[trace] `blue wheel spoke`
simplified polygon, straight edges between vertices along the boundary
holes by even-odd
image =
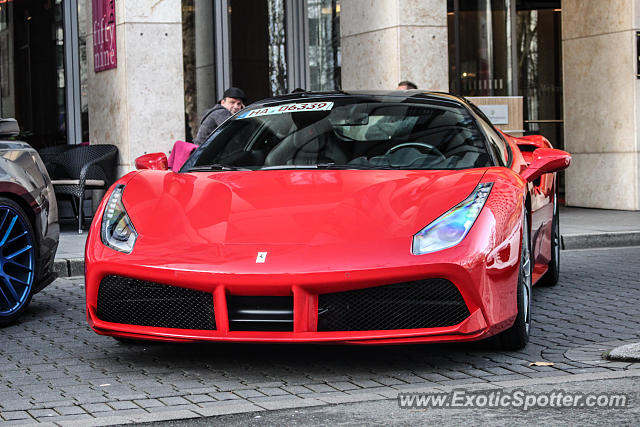
[[[6,294],[1,285],[0,288],[0,296],[5,300],[8,307],[11,308],[15,302],[16,301],[13,301],[9,300],[9,298]]]
[[[7,241],[6,244],[9,244],[15,241],[24,236],[28,235],[28,231],[25,230],[24,232],[13,238]]]
[[[32,271],[32,267],[29,265],[25,265],[14,260],[9,260],[6,262],[15,265],[24,269],[30,272]]]
[[[4,214],[4,215],[0,224],[0,231],[4,226],[4,224],[9,214],[9,211],[5,211]]]
[[[18,294],[15,289],[13,285],[10,281],[6,276],[2,276],[2,281],[3,281],[5,286],[4,286],[14,298],[16,302],[19,298]]]
[[[18,218],[17,215],[12,217],[12,219],[5,234],[0,242],[0,246],[4,246]]]
[[[31,249],[32,248],[29,244],[21,249],[6,257],[7,260],[11,260],[17,256]]]
[[[13,281],[18,282],[25,285],[29,285],[27,284],[29,283],[17,277],[11,275],[7,275],[7,277],[11,279]]]

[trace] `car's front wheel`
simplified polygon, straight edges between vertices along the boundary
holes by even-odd
[[[499,346],[505,350],[518,350],[523,348],[528,343],[531,329],[532,269],[530,246],[529,230],[526,209],[523,216],[521,249],[519,273],[517,287],[517,315],[513,325],[508,329],[498,335]]]
[[[36,266],[36,252],[35,237],[32,225],[21,207],[11,199],[0,197],[0,327],[16,320],[26,309],[32,297]]]

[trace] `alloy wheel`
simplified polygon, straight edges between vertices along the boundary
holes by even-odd
[[[0,320],[10,317],[19,312],[29,300],[34,279],[35,253],[33,238],[30,227],[23,215],[12,206],[0,205]]]

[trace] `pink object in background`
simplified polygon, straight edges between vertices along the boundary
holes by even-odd
[[[92,0],[93,30],[93,41],[94,69],[95,73],[110,69],[117,68],[116,22],[115,13],[115,0]]]
[[[170,169],[174,171],[178,171],[186,161],[190,155],[198,146],[195,144],[179,140],[175,142],[168,159],[168,165]]]

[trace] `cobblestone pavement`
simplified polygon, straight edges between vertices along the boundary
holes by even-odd
[[[223,414],[394,398],[398,391],[431,389],[511,387],[519,384],[632,376],[640,377],[640,364],[608,362],[597,358],[601,351],[620,344],[640,341],[639,319],[640,279],[638,264],[640,247],[599,250],[562,251],[561,283],[554,288],[534,288],[534,327],[532,340],[523,352],[496,352],[489,343],[371,347],[323,345],[169,344],[157,343],[123,344],[91,332],[85,321],[83,278],[60,279],[34,298],[29,311],[18,324],[0,330],[0,420],[4,425],[42,422],[84,425],[166,420]],[[554,366],[529,366],[534,361],[552,362]]]

